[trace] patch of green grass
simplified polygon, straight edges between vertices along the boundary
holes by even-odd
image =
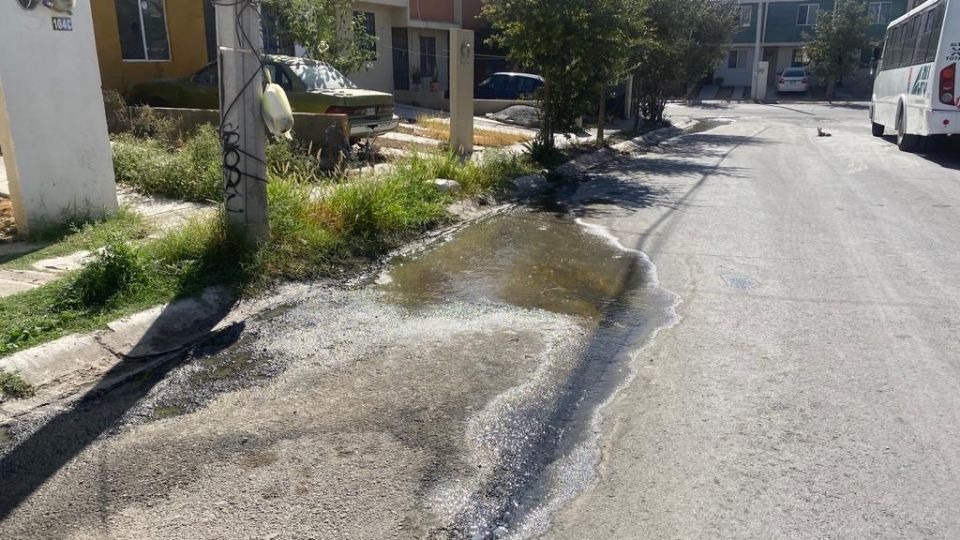
[[[346,183],[321,185],[295,178],[276,178],[268,184],[270,241],[256,249],[228,239],[222,214],[199,218],[157,240],[138,242],[146,230],[139,219],[126,214],[113,221],[82,227],[65,239],[75,252],[77,245],[98,253],[84,268],[59,281],[0,300],[0,356],[69,334],[98,328],[119,317],[199,291],[211,285],[228,285],[242,292],[254,290],[276,279],[303,279],[334,275],[373,259],[449,219],[446,207],[456,196],[435,189],[433,179],[446,178],[458,181],[463,187],[460,197],[498,188],[505,181],[534,170],[527,158],[493,153],[480,162],[461,163],[455,155],[416,155],[398,162],[392,170]]]
[[[70,279],[65,291],[65,296],[61,300],[61,305],[67,308],[97,308],[105,306],[118,297],[147,281],[147,267],[145,259],[139,249],[127,244],[122,238],[114,237],[101,249],[96,252],[91,260]]]
[[[100,221],[86,221],[74,220],[70,223],[51,228],[41,229],[30,236],[29,241],[36,242],[41,248],[27,254],[0,255],[0,268],[11,268],[26,269],[39,260],[64,256],[80,251],[94,251],[103,247],[113,238],[119,238],[125,240],[141,240],[149,234],[149,228],[142,216],[130,208],[122,206],[117,213]]]
[[[150,138],[139,138],[129,134],[122,134],[115,137],[113,143],[113,160],[115,175],[118,182],[134,186],[143,193],[200,202],[218,201],[222,191],[221,153],[218,132],[212,125],[199,126],[196,134],[185,142],[179,149],[170,150],[165,142]]]
[[[35,388],[21,376],[15,372],[12,373],[0,371],[0,397],[17,399],[29,397],[35,395]]]

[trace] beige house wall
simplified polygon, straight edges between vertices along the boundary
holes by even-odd
[[[369,12],[374,14],[377,40],[377,60],[371,64],[367,70],[362,70],[346,75],[353,81],[362,88],[387,92],[392,92],[394,88],[393,81],[393,65],[392,28],[406,25],[403,9],[369,2],[356,2],[352,9],[357,12]]]

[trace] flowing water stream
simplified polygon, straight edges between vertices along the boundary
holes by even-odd
[[[587,487],[593,480],[599,457],[599,409],[633,376],[635,355],[664,327],[674,322],[675,296],[658,287],[654,268],[642,253],[626,249],[600,227],[587,225],[564,213],[523,210],[487,220],[465,230],[450,241],[415,258],[397,261],[378,281],[390,300],[413,311],[450,303],[502,303],[532,310],[543,310],[575,318],[590,329],[575,361],[559,366],[546,365],[531,380],[495,399],[483,412],[472,419],[467,441],[479,469],[490,471],[468,488],[457,482],[439,486],[432,495],[438,507],[443,508],[454,521],[454,537],[474,538],[529,537],[546,529],[552,511]]]
[[[12,537],[31,537],[26,530],[50,537],[151,537],[149,531],[165,530],[172,537],[260,537],[267,522],[286,537],[480,539],[533,537],[546,530],[553,512],[592,484],[600,456],[602,408],[635,373],[638,352],[674,319],[675,296],[658,287],[654,268],[641,253],[624,248],[603,229],[579,221],[561,207],[548,209],[520,208],[464,228],[447,241],[408,258],[394,260],[373,286],[353,288],[310,286],[278,308],[225,329],[178,360],[110,392],[0,431],[0,449],[13,482],[28,486],[16,518],[0,525]]]

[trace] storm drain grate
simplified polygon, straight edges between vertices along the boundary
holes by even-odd
[[[723,274],[721,277],[727,286],[732,288],[744,290],[754,289],[760,286],[760,283],[751,277],[746,275],[734,274]]]

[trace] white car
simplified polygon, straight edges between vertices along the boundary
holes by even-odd
[[[787,68],[779,75],[777,88],[779,93],[792,92],[806,93],[809,88],[809,74],[805,68]]]

